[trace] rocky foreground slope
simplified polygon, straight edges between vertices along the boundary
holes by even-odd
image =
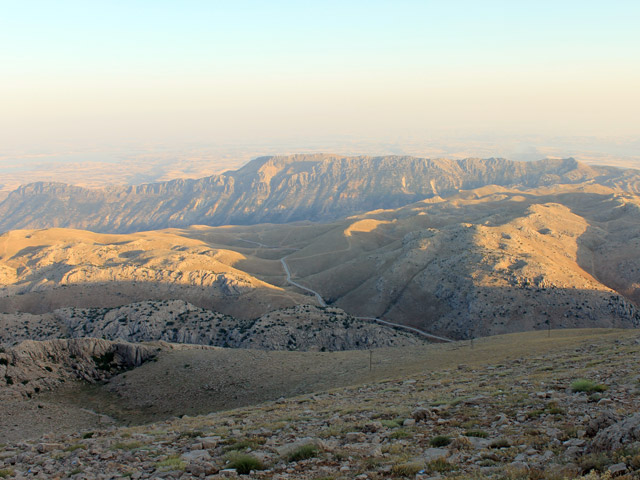
[[[472,348],[469,343],[432,347],[432,354],[458,359],[442,365],[437,357],[433,367],[421,373],[290,398],[241,409],[126,428],[101,428],[64,435],[49,435],[38,440],[4,445],[0,451],[0,471],[7,478],[207,478],[251,478],[280,479],[384,479],[391,478],[432,479],[536,479],[613,478],[640,478],[640,401],[635,360],[640,352],[640,336],[631,332],[593,331],[589,333],[555,332],[548,339],[544,333],[478,340]]]
[[[329,155],[296,155],[285,157],[261,157],[238,170],[196,180],[177,180],[140,186],[91,189],[55,183],[35,183],[20,187],[0,203],[0,232],[14,229],[64,227],[111,233],[123,233],[171,227],[184,227],[195,224],[218,225],[269,223],[283,223],[302,220],[329,221],[349,215],[381,208],[395,208],[433,196],[448,196],[462,189],[471,189],[489,185],[536,187],[590,182],[634,193],[639,193],[640,177],[637,171],[583,165],[571,159],[530,162],[515,162],[502,159],[476,159],[454,160],[390,156],[382,157],[344,157]]]

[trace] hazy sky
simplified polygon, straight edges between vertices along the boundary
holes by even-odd
[[[389,139],[441,135],[638,136],[640,127],[640,2],[634,1],[348,1],[140,1],[0,0],[0,149],[36,149],[62,144],[121,146],[131,144],[179,144],[183,142],[266,142],[294,138],[301,142],[343,136]]]

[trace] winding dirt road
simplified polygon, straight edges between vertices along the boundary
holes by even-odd
[[[354,316],[357,320],[373,321],[377,323],[409,331],[420,335],[431,340],[442,342],[452,342],[453,340],[443,337],[427,333],[417,328],[392,322],[391,322],[374,317],[362,317]],[[316,298],[321,306],[326,307],[327,305],[321,295],[316,291],[300,284],[292,280],[290,270],[286,262],[286,261],[288,255],[280,259],[287,277],[287,282],[295,286],[313,294]]]
[[[361,317],[355,316],[355,318],[359,320],[372,321],[377,323],[412,332],[434,341],[443,342],[452,342],[453,340],[425,332],[417,328],[384,320],[376,317]],[[320,293],[310,288],[306,287],[291,279],[291,273],[288,264],[286,263],[286,259],[291,253],[279,259],[286,274],[286,281],[290,284],[295,286],[314,295],[316,298],[320,306],[325,307],[328,305],[320,294]],[[282,247],[269,246],[258,242],[237,238],[238,240],[256,245],[263,248],[273,249]]]
[[[319,293],[292,280],[290,271],[285,259],[286,259],[286,256],[280,259],[281,262],[286,274],[286,278],[287,282],[297,287],[313,294],[314,294],[320,306],[325,307],[327,306],[327,304]]]

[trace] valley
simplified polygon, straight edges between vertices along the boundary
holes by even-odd
[[[0,424],[6,443],[0,450],[0,471],[5,476],[95,478],[225,478],[244,472],[234,462],[239,454],[255,463],[250,478],[311,479],[453,478],[504,479],[575,478],[592,471],[624,477],[640,470],[635,453],[622,453],[616,434],[635,442],[636,377],[630,365],[638,352],[637,328],[640,324],[640,204],[637,171],[583,165],[571,159],[519,164],[498,159],[453,161],[403,158],[302,155],[259,158],[238,171],[204,179],[100,190],[41,184],[22,187],[0,203],[5,231],[0,236]],[[583,393],[574,389],[575,381],[591,382],[599,391]],[[313,453],[294,461],[290,452],[303,447]]]
[[[636,327],[640,322],[637,304],[640,297],[640,202],[637,196],[590,184],[529,189],[486,186],[444,198],[432,198],[394,209],[377,210],[328,223],[296,222],[284,225],[270,224],[215,227],[202,226],[114,235],[63,229],[13,231],[0,236],[0,312],[43,314],[62,308],[112,308],[137,302],[180,299],[202,309],[215,311],[242,320],[253,320],[272,311],[307,304],[337,308],[366,322],[380,320],[411,327],[442,338],[459,339],[535,329],[594,327]]]

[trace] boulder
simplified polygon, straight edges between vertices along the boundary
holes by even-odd
[[[599,431],[595,437],[592,444],[591,449],[595,451],[613,451],[618,450],[632,443],[640,440],[640,413],[633,415],[611,425],[603,430]]]
[[[606,410],[597,417],[590,420],[586,427],[586,436],[591,437],[595,437],[598,432],[612,425],[620,420],[619,416],[610,410]]]

